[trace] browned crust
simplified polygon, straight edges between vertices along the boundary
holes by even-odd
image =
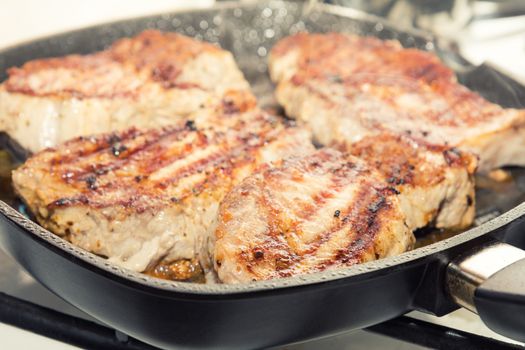
[[[417,140],[405,135],[398,135],[387,132],[372,136],[368,136],[351,145],[338,145],[340,149],[348,151],[352,154],[366,161],[380,171],[391,186],[433,186],[444,180],[448,169],[454,168],[465,169],[471,176],[475,172],[477,163],[476,157],[468,152],[461,151],[457,148],[430,144],[421,139]],[[430,161],[426,158],[432,154],[436,156],[436,161]],[[438,161],[441,156],[443,161]]]
[[[55,148],[42,151],[28,160],[16,173],[42,172],[46,174],[48,202],[44,204],[50,209],[72,206],[88,206],[94,208],[118,206],[141,213],[149,208],[177,204],[189,197],[195,197],[206,192],[213,196],[213,192],[219,185],[224,192],[233,184],[236,170],[246,165],[257,163],[261,147],[281,137],[284,129],[282,124],[270,122],[275,120],[261,111],[250,119],[238,123],[233,130],[223,132],[210,129],[198,129],[192,121],[158,129],[144,131],[133,128],[121,132],[117,132],[91,137],[78,137]],[[208,149],[212,150],[209,154],[180,166],[170,172],[169,176],[156,179],[150,178],[155,172],[191,155],[194,151]],[[203,175],[198,179],[191,182],[191,187],[180,187],[178,183],[195,174]],[[59,191],[52,192],[57,188],[67,188],[67,193],[75,193],[66,197]],[[250,124],[250,132],[246,126]]]
[[[446,66],[432,53],[410,48],[404,48],[396,41],[384,41],[376,38],[337,33],[318,34],[308,33],[300,33],[281,40],[272,50],[272,61],[295,50],[298,54],[298,60],[293,67],[294,73],[289,80],[292,85],[304,87],[330,104],[331,98],[318,87],[324,85],[341,85],[349,102],[364,95],[376,97],[384,103],[415,120],[450,127],[473,126],[499,116],[504,110],[499,106],[488,101],[457,82],[454,72]],[[422,99],[421,106],[432,106],[436,96],[446,101],[446,108],[435,108],[421,109],[414,115],[410,115],[410,111],[402,110],[396,105],[396,98],[405,94],[413,94]],[[363,113],[373,113],[372,109]],[[375,117],[371,114],[367,118]]]
[[[455,81],[455,76],[452,70],[442,64],[436,56],[430,53],[415,49],[405,49],[396,41],[385,41],[372,37],[361,37],[353,35],[338,33],[317,34],[313,33],[298,33],[279,41],[273,48],[271,53],[273,58],[279,57],[296,50],[300,51],[297,71],[307,71],[308,78],[331,76],[332,79],[351,76],[354,72],[375,72],[379,75],[396,73],[410,78],[424,81],[428,83]]]
[[[246,180],[229,195],[222,204],[220,216],[223,224],[233,219],[242,221],[242,218],[234,218],[234,214],[230,212],[231,201],[242,200],[242,196],[257,196],[257,209],[266,211],[267,228],[263,244],[251,245],[249,250],[239,251],[234,258],[237,264],[244,266],[256,279],[269,279],[290,276],[301,272],[301,265],[304,259],[315,255],[322,245],[328,241],[335,232],[345,230],[349,238],[355,232],[355,237],[345,246],[332,252],[332,258],[317,264],[308,266],[308,272],[322,271],[332,266],[347,266],[362,262],[371,254],[379,259],[379,253],[373,248],[376,238],[388,219],[399,219],[392,204],[392,197],[395,193],[381,178],[376,172],[367,167],[363,161],[349,155],[345,156],[332,150],[321,150],[314,155],[298,160],[285,161],[280,167],[267,169],[261,173]],[[291,173],[294,181],[301,181],[301,174],[308,172],[330,177],[330,184],[326,189],[312,195],[311,201],[302,204],[295,210],[298,220],[292,220],[281,212],[279,204],[272,195],[278,188],[283,179],[289,179]],[[355,182],[359,183],[359,189],[353,200],[334,212],[330,228],[319,232],[316,237],[307,242],[307,249],[299,249],[295,246],[293,236],[299,237],[303,235],[300,228],[301,223],[316,215],[325,202],[331,199],[330,192],[339,190]],[[225,226],[220,224],[216,232],[216,236],[219,241],[226,235]],[[257,270],[257,266],[271,266],[264,269],[265,274],[261,275]],[[216,263],[221,266],[220,254]]]
[[[184,64],[199,55],[205,52],[214,53],[220,53],[222,50],[211,44],[196,40],[177,33],[164,33],[154,30],[147,30],[135,37],[123,39],[114,43],[109,50],[109,53],[113,59],[124,64],[131,64],[138,70],[144,70],[149,71],[153,80],[161,83],[164,87],[168,88],[176,86],[177,78],[181,71]]]
[[[225,117],[232,116],[236,117],[239,114],[245,113],[254,109],[257,105],[257,101],[254,95],[250,91],[244,90],[230,90],[225,93],[216,109],[216,114]]]
[[[132,38],[126,38],[116,41],[109,49],[88,55],[72,55],[56,58],[50,58],[34,60],[26,63],[21,67],[13,67],[8,70],[8,78],[5,83],[6,91],[34,96],[55,96],[59,97],[70,96],[78,98],[88,98],[92,97],[107,98],[122,96],[130,97],[135,95],[140,86],[136,81],[128,84],[113,82],[103,82],[111,85],[108,92],[102,89],[97,81],[98,77],[114,70],[123,70],[126,76],[133,76],[143,84],[148,81],[158,83],[166,89],[175,88],[182,89],[199,88],[198,84],[192,83],[179,83],[177,79],[187,62],[204,53],[220,53],[224,51],[214,45],[196,40],[176,33],[165,33],[155,30],[147,30]],[[35,87],[28,82],[36,75],[46,71],[66,71],[77,80],[74,85],[66,88],[51,89],[46,86]],[[53,84],[47,81],[42,84]],[[93,81],[85,81],[86,78]]]

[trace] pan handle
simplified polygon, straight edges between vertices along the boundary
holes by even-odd
[[[455,259],[447,266],[446,281],[448,291],[451,297],[457,304],[478,314],[486,325],[496,332],[513,339],[525,342],[525,251],[510,245],[497,241],[492,241]]]

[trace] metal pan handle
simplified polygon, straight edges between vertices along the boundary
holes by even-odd
[[[487,244],[457,258],[448,264],[446,279],[448,291],[451,297],[457,304],[478,314],[486,325],[494,331],[510,338],[525,342],[525,251],[510,245],[495,241]]]

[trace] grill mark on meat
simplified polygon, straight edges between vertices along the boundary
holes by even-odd
[[[140,150],[139,148],[131,148],[127,142],[131,141],[143,136],[143,132],[138,129],[133,127],[125,131],[117,138],[115,133],[104,135],[100,137],[86,137],[82,136],[66,142],[63,146],[68,147],[82,141],[82,147],[73,148],[66,154],[62,154],[58,155],[51,160],[51,165],[75,164],[84,161],[87,156],[95,156],[99,154],[106,153],[110,150],[114,143],[119,143],[126,144],[128,148],[128,156]],[[163,130],[169,133],[168,129],[166,128],[161,130]],[[158,137],[163,137],[160,133]],[[155,141],[152,138],[151,141]]]
[[[142,133],[127,133],[116,139],[115,134],[99,138],[92,152],[75,153],[75,158],[70,163],[60,162],[59,179],[83,192],[81,195],[62,198],[58,204],[62,207],[69,205],[87,204],[95,209],[117,204],[127,207],[137,206],[137,212],[141,210],[137,202],[142,200],[143,195],[162,200],[165,195],[176,198],[178,202],[188,197],[197,195],[222,178],[229,178],[234,170],[257,161],[259,149],[281,137],[286,128],[264,125],[253,126],[260,129],[258,133],[228,132],[213,132],[211,139],[198,130],[189,130],[192,128],[174,126]],[[128,187],[136,187],[134,195],[114,198],[110,196],[111,200],[104,199],[108,193],[116,193],[121,190],[126,193]],[[127,149],[122,156],[116,157],[110,151],[115,143],[125,145]],[[142,193],[141,185],[143,179],[148,179],[150,191]],[[134,144],[126,143],[129,135],[143,138]],[[195,159],[191,158],[193,147],[201,152]],[[191,159],[177,167],[177,160]],[[57,206],[57,200],[47,206],[51,209]],[[92,142],[78,137],[77,142]],[[96,154],[102,155],[107,158],[97,158]],[[128,169],[120,173],[115,173],[120,169]],[[184,179],[182,187],[177,184]],[[137,172],[141,176],[137,182]],[[175,164],[171,170],[169,164]],[[167,188],[170,193],[164,193]],[[60,154],[53,159],[60,158]]]
[[[67,154],[61,154],[52,158],[50,162],[52,166],[72,163],[79,160],[79,158],[106,150],[109,144],[115,142],[115,134],[111,133],[99,138],[97,138],[86,136],[81,136],[64,143],[65,147],[82,141],[84,146],[82,149],[77,149],[73,152],[71,151]],[[119,137],[119,141],[126,141],[140,136],[141,132],[135,128],[130,128]]]
[[[295,243],[288,234],[290,229],[285,227],[285,223],[281,220],[282,212],[274,206],[274,202],[272,199],[271,191],[266,190],[261,199],[261,205],[266,208],[270,214],[268,222],[268,237],[261,248],[266,252],[268,256],[274,260],[276,272],[279,275],[286,275],[285,270],[289,268],[292,262],[298,260],[298,258],[295,253],[298,248]]]
[[[355,178],[357,178],[363,174],[362,169],[355,169],[354,164],[348,163],[342,163],[340,168],[333,169],[329,172],[332,174],[330,183],[327,187],[332,191],[336,193],[339,192],[343,192],[349,186],[355,184]],[[313,254],[325,243],[330,239],[330,235],[346,226],[349,222],[349,218],[355,203],[353,203],[345,209],[338,209],[339,213],[337,216],[340,220],[332,221],[335,225],[331,228],[327,229],[312,240],[309,244],[309,249],[304,253],[309,254]],[[314,216],[322,207],[316,206],[317,211],[310,216]],[[300,226],[304,226],[304,222],[300,225]]]
[[[157,145],[158,149],[145,150],[148,152],[158,155],[154,161],[148,163],[144,163],[144,158],[147,157],[147,153],[144,155],[137,155],[134,160],[141,163],[141,170],[145,172],[153,174],[161,169],[163,169],[174,163],[183,159],[197,149],[209,149],[207,148],[217,140],[209,140],[203,133],[188,132],[184,132],[184,136],[190,136],[189,139],[185,138],[182,139],[183,143],[177,149],[178,154],[176,155],[172,154],[172,150],[167,150],[160,144]],[[195,135],[195,138],[190,137]]]
[[[215,256],[219,277],[227,283],[286,277],[298,274],[319,271],[336,266],[349,265],[388,256],[395,252],[409,248],[414,239],[406,225],[395,193],[379,175],[358,158],[329,149],[322,149],[306,157],[285,160],[276,167],[262,170],[244,180],[222,201],[216,237]],[[294,199],[293,193],[301,193]],[[308,193],[302,193],[307,188]]]
[[[313,216],[326,204],[327,204],[328,200],[334,197],[333,190],[337,190],[334,186],[330,186],[329,190],[324,190],[318,193],[314,193],[311,197],[313,203],[305,203],[301,210],[298,214],[298,218],[303,220],[307,220]]]
[[[147,157],[147,153],[151,152],[157,155],[163,148],[161,143],[186,136],[189,133],[184,128],[176,127],[166,127],[149,135],[134,147],[130,147],[126,142],[136,138],[145,136],[145,134],[135,129],[126,132],[119,138],[119,142],[127,146],[126,157],[114,158],[116,157],[108,157],[107,162],[103,163],[98,162],[94,164],[89,160],[101,154],[111,152],[113,134],[100,138],[96,148],[86,152],[84,147],[79,148],[66,156],[62,154],[56,156],[52,161],[52,165],[59,166],[63,168],[68,164],[67,172],[67,176],[63,173],[61,178],[66,178],[68,183],[72,183],[92,173],[102,176],[110,172],[115,171],[136,162],[140,162],[147,170],[147,165],[144,165],[144,161]],[[150,164],[157,164],[157,157],[150,157]],[[82,137],[65,144],[72,144],[86,139]],[[78,163],[82,163],[85,165],[78,168]]]
[[[376,217],[381,209],[386,207],[385,198],[380,195],[376,202],[367,198],[371,190],[367,186],[367,184],[363,184],[365,188],[361,189],[356,195],[356,200],[352,202],[349,206],[340,211],[340,220],[333,221],[334,225],[326,230],[313,240],[306,254],[314,254],[325,244],[329,242],[333,234],[341,230],[356,230],[360,238],[363,236],[373,239],[379,228],[377,225],[373,226]],[[367,223],[366,229],[361,227],[363,222]]]
[[[168,178],[150,180],[152,187],[164,190],[186,177],[199,175],[204,172],[204,169],[209,169],[217,163],[213,161],[219,158],[218,153],[214,156],[199,160],[174,174],[170,174]],[[62,206],[69,204],[88,204],[93,207],[100,208],[115,204],[119,204],[125,207],[130,207],[134,206],[134,202],[141,196],[141,191],[138,187],[136,196],[123,200],[105,201],[99,202],[88,194],[81,195],[82,200],[78,200],[77,197],[65,198]],[[122,179],[119,181],[113,181],[102,176],[98,177],[98,180],[104,184],[95,187],[97,178],[92,174],[88,174],[85,179],[79,178],[78,181],[85,181],[88,185],[87,189],[91,192],[95,192],[101,195],[108,191],[114,191],[120,188],[126,187],[128,183],[122,183]],[[185,191],[185,193],[179,193],[179,187],[172,188],[170,192],[177,193],[177,201],[183,200],[189,196],[197,194],[201,192],[205,184],[212,182],[216,177],[215,173],[210,172],[205,174],[205,178],[198,182],[192,183],[191,189]],[[121,162],[119,167],[129,166],[129,163]],[[232,161],[233,165],[240,166],[239,162]],[[149,174],[144,174],[141,178],[149,178]],[[134,182],[137,176],[132,176]],[[228,158],[221,156],[223,160]],[[156,196],[160,199],[163,196]],[[138,206],[136,210],[140,211]],[[146,195],[150,196],[151,192]],[[198,168],[200,164],[201,169]],[[248,161],[242,163],[248,163]]]
[[[291,51],[300,49],[301,53],[297,66],[299,71],[307,68],[311,77],[319,76],[327,72],[336,72],[348,76],[363,71],[383,73],[393,72],[415,79],[431,83],[438,81],[455,81],[454,73],[448,68],[442,65],[436,57],[429,53],[413,49],[403,49],[398,42],[390,41],[383,41],[379,39],[370,37],[357,37],[338,33],[316,34],[300,33],[284,39],[277,43],[272,50],[272,56],[277,57],[282,56]]]
[[[148,157],[148,151],[157,154],[162,151],[164,147],[157,148],[159,145],[187,135],[189,131],[185,128],[175,127],[166,127],[149,133],[135,132],[135,129],[120,134],[117,141],[114,134],[103,136],[98,139],[105,148],[101,147],[97,148],[95,152],[86,154],[76,153],[75,159],[70,163],[60,162],[60,166],[65,169],[60,178],[68,184],[74,184],[87,178],[94,184],[98,180],[98,187],[90,186],[87,188],[93,192],[101,194],[109,190],[118,188],[123,186],[122,181],[111,181],[112,177],[107,173],[126,167],[130,167],[136,164],[140,164],[143,168],[147,169],[150,163],[155,163],[158,158],[153,156]],[[93,165],[88,157],[92,156],[96,153],[104,153],[109,149],[112,142],[125,142],[132,138],[141,137],[145,136],[147,137],[134,147],[129,149],[126,157],[115,159],[108,158],[109,163],[97,164]],[[69,198],[62,198],[60,206],[74,205],[79,204],[88,204],[98,208],[109,205],[106,203],[98,203],[86,194],[81,195]],[[83,162],[85,166],[75,170],[71,170],[77,162]],[[119,203],[125,206],[132,206],[133,199],[126,201],[120,201]],[[70,142],[71,144],[86,139],[81,137]],[[47,207],[52,208],[57,205],[56,200]],[[141,179],[147,178],[149,173],[141,175]],[[184,156],[184,152],[178,155],[179,158]],[[136,175],[131,174],[136,183]],[[139,171],[144,171],[144,169],[139,169]]]
[[[358,73],[355,76],[343,79],[344,91],[344,96],[349,102],[360,97],[375,98],[381,103],[388,107],[397,115],[402,115],[405,119],[422,120],[427,120],[438,125],[449,127],[456,127],[467,126],[491,120],[503,112],[502,108],[484,100],[477,94],[455,83],[436,87],[425,85],[415,79],[411,81],[402,77],[394,77],[385,79],[375,74]],[[329,103],[337,105],[333,96],[322,92],[318,85],[329,81],[325,74],[320,77],[309,77],[309,73],[303,73],[292,76],[291,83],[297,86],[303,86]],[[395,98],[412,93],[424,101],[423,105],[430,106],[433,100],[439,100],[446,104],[446,108],[420,109],[414,112],[407,110],[402,110],[397,105]],[[372,120],[377,118],[373,109],[367,109],[364,118]],[[371,89],[363,90],[362,87],[369,85]],[[444,118],[451,113],[455,118]],[[378,92],[383,89],[382,93]]]
[[[406,223],[411,230],[432,223],[441,228],[450,227],[460,229],[469,226],[475,212],[465,204],[465,196],[473,194],[474,184],[471,176],[476,171],[477,159],[467,151],[491,146],[490,139],[506,133],[508,120],[513,118],[515,111],[502,109],[485,101],[478,95],[458,84],[451,70],[446,67],[432,54],[404,48],[397,42],[389,42],[343,34],[299,34],[298,38],[286,38],[277,44],[277,50],[270,55],[270,75],[278,85],[276,96],[288,115],[311,127],[317,142],[346,151],[376,166],[388,182],[392,195],[398,195],[398,201],[407,218]],[[465,153],[456,156],[450,146],[460,147]],[[497,118],[491,119],[497,111],[502,113],[500,126],[496,125]],[[283,47],[291,44],[292,48],[287,56]],[[495,151],[486,151],[493,159]],[[504,130],[491,135],[490,130]],[[366,43],[374,43],[368,49]],[[323,43],[332,40],[338,43]]]
[[[340,219],[332,221],[332,226],[325,229],[307,243],[308,248],[301,251],[292,238],[291,234],[302,236],[302,227],[309,218],[316,215],[333,195],[330,193],[344,192],[346,186],[355,185],[355,180],[364,174],[367,170],[356,168],[352,162],[345,162],[334,168],[330,169],[330,181],[326,186],[327,190],[323,190],[310,196],[315,201],[314,205],[299,206],[297,217],[292,223],[285,223],[279,219],[284,214],[272,204],[276,202],[272,197],[270,190],[265,191],[261,205],[271,213],[268,217],[268,238],[263,246],[256,247],[257,250],[262,252],[266,251],[271,252],[277,249],[280,251],[276,271],[279,277],[285,277],[291,275],[291,271],[305,259],[313,257],[321,247],[329,242],[336,231],[357,229],[360,239],[363,243],[359,252],[356,248],[348,250],[348,254],[354,254],[357,258],[373,239],[380,227],[375,221],[380,211],[389,207],[383,194],[384,189],[376,190],[377,195],[367,199],[370,194],[370,187],[361,183],[360,190],[353,201],[346,208],[338,210]],[[275,182],[284,179],[280,173],[271,169],[264,173],[265,182],[269,180]],[[310,163],[303,169],[298,169],[307,172],[314,170],[316,164]],[[335,262],[319,265],[316,269],[323,270]],[[320,158],[325,161],[329,160],[326,154],[321,153]],[[356,204],[360,210],[356,214]],[[242,254],[243,259],[247,259],[246,254]],[[362,222],[366,222],[366,227],[363,227]]]
[[[163,165],[159,167],[154,165],[153,167],[149,165],[145,168],[150,175],[150,179],[154,181],[162,181],[165,179],[175,176],[180,172],[184,173],[184,169],[191,169],[198,170],[198,164],[203,164],[199,162],[204,162],[212,160],[217,154],[216,150],[221,148],[221,144],[218,145],[212,144],[205,147],[194,147],[190,144],[185,145],[185,147],[182,147],[184,153],[170,157],[169,156],[162,160]],[[189,155],[184,158],[183,154]]]
[[[328,259],[317,268],[321,271],[335,264],[348,265],[354,264],[359,261],[361,256],[364,252],[372,247],[376,235],[381,227],[378,217],[383,210],[389,210],[391,207],[385,196],[389,191],[383,188],[375,189],[373,197],[366,200],[366,198],[371,193],[366,189],[361,190],[357,197],[356,203],[361,203],[358,213],[352,216],[346,215],[342,221],[349,221],[348,225],[356,232],[356,238],[351,240],[346,249],[341,249],[335,252],[332,259]],[[331,235],[339,230],[332,229]]]
[[[349,99],[359,96],[372,96],[379,97],[383,104],[392,106],[396,97],[412,92],[427,102],[419,104],[426,107],[415,112],[401,111],[402,107],[392,109],[397,113],[404,113],[404,117],[415,120],[427,120],[446,127],[461,127],[492,120],[504,111],[499,107],[488,102],[477,94],[458,84],[453,71],[444,65],[434,54],[414,49],[406,49],[396,42],[382,41],[376,38],[360,37],[337,33],[326,34],[298,34],[281,40],[272,50],[272,60],[277,60],[291,49],[298,53],[298,61],[292,69],[290,83],[296,86],[314,86],[313,90],[318,90],[316,81],[325,83],[325,85],[344,84],[346,90],[354,88],[354,92],[345,97]],[[378,96],[376,91],[378,87],[383,87],[390,96]],[[427,107],[434,106],[433,100],[441,100],[447,108]],[[369,83],[373,87],[373,91],[360,91],[359,87]],[[374,111],[369,110],[366,118],[375,118]],[[321,98],[332,101],[332,96],[320,94]],[[448,117],[451,113],[454,117]]]
[[[334,194],[341,190],[345,185],[344,181],[339,181],[338,176],[341,176],[341,169],[345,168],[349,169],[353,169],[354,165],[350,163],[344,163],[339,168],[333,169],[330,180],[326,186],[326,189],[321,191],[318,193],[314,193],[310,196],[312,203],[307,202],[302,205],[299,211],[296,215],[298,219],[306,221],[317,214],[324,206],[326,204],[328,204],[328,200],[334,197]],[[308,163],[305,169],[297,169],[298,173],[305,172],[310,172],[320,167],[319,159],[309,163]],[[270,170],[262,175],[267,179],[275,173],[278,177],[281,173]],[[330,158],[325,156],[327,155],[321,154],[319,158],[326,161]],[[351,182],[351,175],[347,174],[346,179]]]
[[[197,159],[193,162],[185,165],[166,175],[160,179],[155,180],[163,182],[158,184],[161,188],[165,188],[178,181],[189,174],[206,172],[204,171],[218,167],[223,171],[228,173],[230,169],[236,168],[253,161],[255,155],[254,151],[261,147],[265,143],[271,142],[275,139],[272,137],[267,137],[256,134],[249,134],[248,139],[237,138],[233,138],[234,143],[218,143],[216,148],[218,152],[214,152],[201,159]],[[252,140],[257,142],[250,144]]]
[[[154,171],[172,162],[170,162],[168,157],[159,161],[157,157],[148,157],[147,154],[136,152],[133,156],[127,159],[122,159],[118,164],[113,163],[103,169],[105,170],[109,170],[99,175],[105,175],[110,171],[115,171],[122,168],[127,167],[139,166],[138,171],[145,174],[140,176],[137,182],[137,176],[132,176],[136,183],[141,183],[139,182],[147,177],[151,181],[157,182],[157,188],[167,188],[170,184],[191,173],[191,171],[176,177],[176,179],[171,177],[168,182],[163,182],[162,179],[154,179],[155,174]],[[120,182],[110,181],[106,181],[102,176],[99,181],[103,183],[97,188],[101,194],[105,190],[115,189],[120,186]],[[173,158],[174,161],[184,159],[187,154],[192,151],[193,147],[183,147],[183,151]],[[151,163],[144,162],[149,159]],[[193,146],[199,146],[198,144]]]
[[[183,178],[187,177],[192,174],[200,174],[204,173],[208,169],[213,169],[213,167],[220,164],[223,165],[228,157],[221,152],[217,152],[212,154],[205,158],[199,159],[183,167],[178,169],[174,172],[163,178],[154,180],[157,182],[157,187],[164,189],[179,181]],[[236,161],[232,160],[232,164]]]

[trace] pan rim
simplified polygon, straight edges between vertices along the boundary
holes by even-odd
[[[56,247],[64,253],[82,261],[94,267],[133,283],[137,283],[142,286],[173,293],[209,296],[223,296],[249,293],[253,295],[257,292],[263,292],[308,286],[345,279],[356,276],[361,276],[380,270],[386,271],[427,257],[478,238],[505,226],[519,218],[525,214],[525,202],[483,224],[441,241],[396,256],[347,267],[309,274],[266,281],[258,281],[245,284],[201,284],[163,280],[142,273],[129,270],[109,262],[105,259],[78,247],[47,230],[33,221],[25,217],[19,212],[8,204],[0,200],[0,208],[1,220],[6,220],[18,226],[26,232],[30,233],[32,239],[39,239]],[[400,28],[390,21],[356,10],[333,5],[317,4],[316,9],[332,14],[378,22],[402,32],[425,38],[434,43],[434,38],[431,34],[415,29]],[[6,52],[22,47],[59,36],[72,34],[103,26],[109,26],[141,19],[156,18],[163,14],[152,14],[146,16],[132,17],[85,27],[26,40],[0,49],[0,56]],[[228,9],[238,7],[250,7],[254,4],[241,4],[236,1],[226,1],[215,4],[211,7],[177,11],[173,11],[168,14],[198,13],[206,11]]]
[[[265,281],[257,281],[245,284],[201,284],[164,280],[149,276],[140,272],[132,271],[114,264],[103,258],[76,246],[27,218],[8,204],[0,200],[0,211],[1,219],[11,222],[30,234],[32,239],[38,239],[50,244],[71,257],[82,261],[105,272],[131,282],[137,283],[143,286],[167,292],[199,295],[206,296],[221,295],[221,296],[259,292],[271,291],[296,287],[302,287],[340,280],[358,276],[364,277],[368,273],[380,271],[390,271],[402,265],[416,262],[433,254],[441,252],[468,242],[501,228],[524,216],[525,212],[525,202],[485,223],[454,236],[414,250],[395,256],[346,267],[339,268],[308,274]]]

